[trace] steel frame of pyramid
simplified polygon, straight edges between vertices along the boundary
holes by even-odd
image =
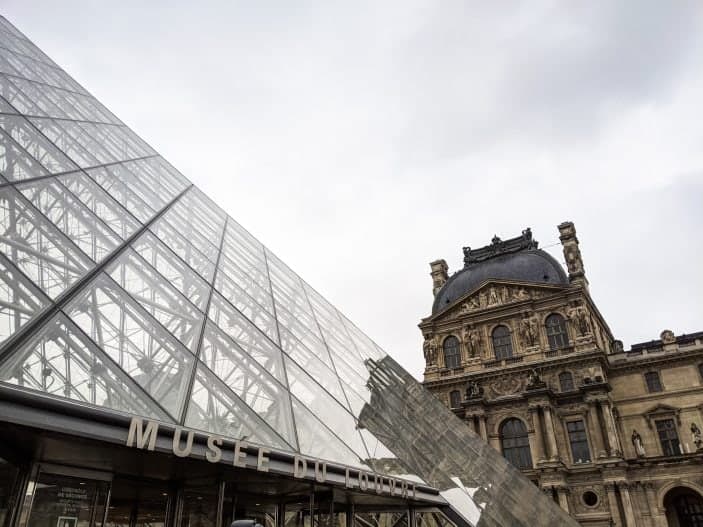
[[[112,114],[6,20],[0,16],[0,420],[15,424],[2,400],[43,397],[47,405],[96,408],[105,415],[141,416],[170,427],[185,427],[287,453],[324,460],[367,473],[410,477],[427,491],[427,504],[448,503],[456,521],[482,525],[572,525],[572,520],[437,401],[357,327]],[[443,498],[430,498],[435,488]]]

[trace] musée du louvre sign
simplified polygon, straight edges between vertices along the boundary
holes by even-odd
[[[277,464],[276,471],[299,479],[310,479],[322,483],[340,483],[339,478],[328,477],[333,473],[342,475],[344,485],[348,488],[406,498],[417,498],[417,488],[413,482],[333,464],[322,460],[289,453],[272,450],[261,446],[251,445],[241,440],[229,440],[213,434],[204,434],[205,440],[204,458],[211,463],[227,463],[238,468],[251,469],[261,472],[269,472],[271,458],[292,458],[292,468],[287,464]],[[158,422],[137,417],[132,417],[125,446],[150,451],[155,451],[160,428]],[[170,450],[176,456],[181,458],[201,456],[203,448],[194,444],[196,432],[182,427],[174,427]]]

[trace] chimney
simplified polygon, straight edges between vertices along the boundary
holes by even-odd
[[[569,275],[568,273],[570,283],[581,286],[587,290],[589,282],[586,278],[578,240],[576,236],[576,230],[573,222],[562,222],[558,227],[560,234],[560,240],[563,247],[563,252]]]
[[[431,269],[431,276],[433,280],[433,294],[435,297],[437,293],[446,282],[448,279],[448,265],[444,259],[440,259],[430,263]]]

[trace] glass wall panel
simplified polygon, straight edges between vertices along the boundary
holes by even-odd
[[[45,175],[48,172],[37,161],[28,154],[8,135],[4,131],[0,130],[0,172],[7,180],[12,181],[26,179]]]
[[[161,323],[170,333],[178,338],[191,352],[195,353],[201,326],[205,315],[194,307],[186,297],[173,287],[152,267],[135,252],[128,248],[107,267],[106,272],[146,310],[153,317]]]
[[[107,275],[101,274],[65,309],[70,318],[86,333],[134,380],[173,417],[179,416],[185,402],[194,360],[193,356],[174,336],[169,333]]]
[[[92,405],[134,414],[164,419],[168,419],[167,415],[111,360],[104,355],[90,340],[63,315],[59,314],[40,329],[19,349],[0,365],[0,380],[11,384]]]
[[[70,241],[50,223],[22,196],[14,189],[7,187],[0,189],[0,250],[27,276],[49,296],[54,298],[87,272],[94,264]]]
[[[4,342],[7,338],[13,334],[44,307],[48,304],[48,300],[40,290],[16,269],[3,253],[0,253],[0,343]]]
[[[201,252],[177,229],[162,217],[148,228],[158,239],[209,283],[211,283],[214,275],[215,267],[215,263],[211,258],[206,256]]]
[[[17,502],[18,485],[18,481],[20,473],[18,468],[4,459],[0,457],[0,527],[9,527],[10,519]]]
[[[212,432],[228,438],[239,439],[288,451],[294,450],[292,446],[287,444],[275,431],[266,424],[235,394],[207,368],[202,364],[198,366],[191,396],[189,401],[185,424],[190,427]]]
[[[6,133],[10,137],[46,169],[51,173],[65,172],[75,170],[78,168],[67,156],[50,143],[48,139],[39,133],[24,117],[0,114],[0,126]]]
[[[62,232],[70,239],[87,255],[95,262],[99,262],[117,247],[121,240],[117,235],[98,218],[59,181],[52,179],[43,179],[16,186],[16,188]]]
[[[211,486],[207,487],[194,488],[186,487],[183,491],[183,506],[180,521],[180,527],[220,527],[216,525],[217,517],[218,503],[217,486],[214,482]]]
[[[110,494],[109,508],[105,527],[165,527],[166,523],[167,509],[171,495],[169,488],[162,484],[146,482],[142,480],[137,481],[118,479],[113,482]]]

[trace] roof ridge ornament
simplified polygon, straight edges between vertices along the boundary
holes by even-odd
[[[507,240],[503,240],[495,234],[491,241],[491,244],[477,249],[472,249],[469,247],[463,247],[464,259],[464,267],[465,269],[471,265],[480,262],[505,254],[517,252],[524,250],[538,249],[538,241],[532,239],[532,235],[531,228],[529,227],[522,231],[521,235]]]

